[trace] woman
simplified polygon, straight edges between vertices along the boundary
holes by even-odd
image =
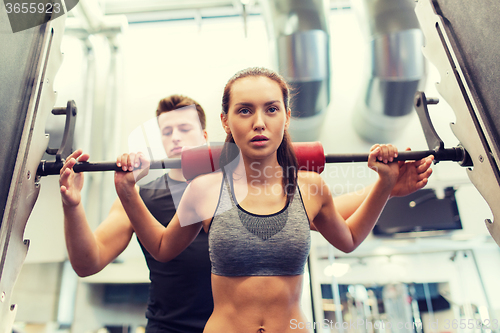
[[[226,142],[234,142],[240,150],[239,158],[222,172],[200,176],[193,180],[186,190],[176,214],[167,228],[158,223],[146,209],[134,188],[135,180],[132,173],[115,173],[115,181],[117,192],[138,236],[147,249],[157,260],[168,261],[175,257],[187,247],[203,227],[209,234],[209,247],[212,266],[212,286],[214,301],[214,310],[205,328],[206,333],[219,332],[237,333],[256,332],[307,332],[306,319],[300,308],[300,302],[304,268],[310,245],[309,228],[316,228],[332,245],[345,252],[351,252],[366,238],[376,222],[398,178],[399,166],[393,160],[397,155],[397,149],[390,145],[376,145],[371,148],[367,165],[379,174],[379,178],[364,201],[348,220],[344,220],[334,206],[332,195],[322,178],[317,173],[297,170],[296,160],[287,131],[290,119],[288,85],[277,73],[261,68],[251,68],[240,72],[230,79],[224,90],[221,120],[227,135]],[[147,162],[142,155],[129,154],[118,158],[117,165],[127,167],[143,168],[133,172],[137,178],[147,171]],[[227,149],[222,158],[230,161],[233,157]]]

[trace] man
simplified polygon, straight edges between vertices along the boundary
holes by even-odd
[[[193,243],[177,257],[168,263],[156,262],[141,244],[150,272],[151,286],[146,316],[148,320],[146,331],[150,333],[157,332],[201,332],[213,309],[213,302],[211,292],[211,280],[207,233],[202,230]],[[131,224],[119,199],[115,201],[107,217],[93,233],[89,226],[81,202],[80,192],[83,185],[83,175],[74,173],[72,168],[77,161],[87,161],[89,156],[78,150],[69,156],[61,171],[60,185],[65,217],[65,236],[70,261],[79,276],[87,276],[97,273],[113,260],[127,247],[134,232]],[[198,146],[206,143],[205,115],[200,105],[188,97],[177,95],[173,95],[160,101],[157,111],[158,121],[162,136],[163,145],[169,158],[179,158],[183,146]],[[143,201],[155,218],[166,226],[176,212],[173,199],[181,196],[187,185],[180,169],[172,169],[169,173],[146,185],[140,187],[139,192]],[[404,196],[424,187],[432,171],[430,167],[433,158],[428,158],[420,161],[400,163],[400,177],[391,195]],[[335,198],[335,204],[343,218],[349,217],[362,202],[369,190],[361,193],[349,194]],[[193,104],[196,108],[186,107]]]
[[[211,293],[210,264],[208,253],[208,238],[205,232],[201,231],[196,240],[178,257],[167,263],[158,262],[142,247],[150,272],[150,291],[146,316],[148,320],[146,332],[201,332],[213,309],[213,302]],[[106,218],[93,233],[86,219],[81,200],[80,192],[83,186],[83,174],[73,173],[72,168],[76,161],[87,161],[89,156],[78,150],[69,156],[61,171],[60,181],[64,215],[65,235],[69,258],[76,273],[82,277],[97,273],[121,254],[128,245],[134,231],[119,199],[114,202]],[[169,158],[179,158],[183,146],[202,146],[207,140],[205,113],[201,106],[191,98],[179,95],[172,95],[160,101],[156,112],[164,148]],[[169,173],[139,188],[139,193],[148,208],[158,221],[166,225],[176,212],[173,198],[180,198],[187,185],[180,169],[171,169]]]

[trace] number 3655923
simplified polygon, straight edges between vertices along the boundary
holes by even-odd
[[[57,14],[61,12],[61,7],[60,3],[43,3],[39,2],[37,3],[5,3],[6,9],[8,14],[14,13],[17,14],[33,14],[37,13],[41,14],[44,13],[48,14],[55,13]]]

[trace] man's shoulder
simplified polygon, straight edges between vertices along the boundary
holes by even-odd
[[[139,189],[145,189],[154,188],[158,187],[155,185],[159,184],[163,184],[167,183],[167,174],[163,174],[152,180],[148,182],[139,184],[137,185]]]

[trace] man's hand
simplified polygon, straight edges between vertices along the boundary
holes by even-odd
[[[83,150],[79,149],[69,155],[60,171],[60,177],[59,181],[60,185],[60,190],[62,201],[64,206],[72,207],[77,206],[81,201],[81,191],[83,186],[84,180],[83,173],[75,173],[73,170],[73,166],[78,162],[84,162],[89,160],[89,154],[83,154]]]
[[[408,195],[424,187],[427,183],[429,178],[432,173],[432,169],[430,167],[435,156],[429,155],[430,156],[417,161],[399,161],[399,175],[396,183],[391,193],[391,197],[398,196],[400,197]],[[407,147],[406,151],[410,151],[411,149]]]

